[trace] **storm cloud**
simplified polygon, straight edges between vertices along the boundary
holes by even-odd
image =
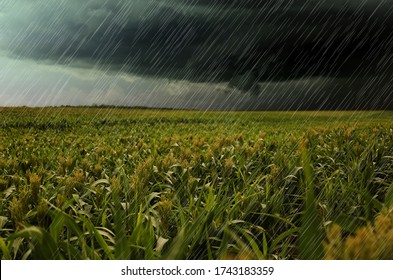
[[[347,95],[367,91],[371,98],[378,93],[379,107],[391,107],[391,84],[393,56],[393,0],[332,0],[328,1],[304,0],[283,1],[279,0],[262,1],[248,0],[237,1],[219,0],[145,0],[123,1],[92,0],[88,1],[70,0],[64,1],[15,0],[11,1],[0,1],[0,48],[10,57],[21,60],[29,59],[43,63],[86,68],[94,67],[108,71],[129,73],[140,77],[166,79],[194,83],[226,83],[229,90],[233,88],[256,95],[261,94],[267,83],[273,84],[282,83],[287,85],[294,81],[327,78],[333,83],[339,81],[338,88]],[[337,93],[329,93],[330,107],[335,108]],[[352,107],[360,104],[345,103]],[[324,99],[326,94],[317,98]]]

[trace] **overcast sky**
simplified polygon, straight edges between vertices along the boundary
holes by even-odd
[[[245,0],[48,0],[0,0],[0,106],[21,105],[35,106],[54,105],[86,105],[99,104],[206,109],[274,109],[339,108],[345,103],[350,108],[369,106],[380,108],[392,107],[393,19],[393,0],[273,0],[267,1]]]

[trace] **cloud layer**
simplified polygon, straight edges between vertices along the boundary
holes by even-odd
[[[333,0],[329,1],[301,0],[284,1],[280,0],[261,1],[247,0],[238,1],[216,0],[146,0],[124,1],[92,0],[88,1],[70,0],[18,0],[4,1],[0,4],[0,48],[14,59],[30,59],[44,63],[89,68],[93,67],[109,71],[126,73],[142,77],[166,79],[196,83],[226,83],[231,87],[256,94],[261,92],[264,83],[286,82],[321,77],[340,79],[343,87],[354,90],[353,84],[376,77],[384,86],[391,76],[393,59],[393,0]]]
[[[62,63],[67,63],[82,60],[86,63],[107,66],[142,75],[152,75],[171,78],[209,81],[214,80],[230,80],[235,74],[253,71],[260,80],[279,79],[291,79],[306,76],[333,75],[369,74],[377,70],[376,66],[392,54],[392,6],[386,11],[386,5],[378,5],[377,1],[365,1],[356,6],[354,1],[244,1],[141,1],[110,1],[98,0],[81,2],[76,0],[62,1],[17,1],[9,7],[4,20],[7,27],[4,41],[9,41],[4,47],[14,55]]]

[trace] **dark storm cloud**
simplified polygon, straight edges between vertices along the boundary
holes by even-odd
[[[141,75],[202,82],[226,82],[239,89],[259,92],[257,82],[289,80],[315,76],[340,77],[367,77],[375,75],[390,75],[392,66],[393,26],[393,1],[334,0],[330,1],[299,0],[287,1],[276,0],[266,1],[182,0],[162,1],[109,1],[99,0],[82,2],[74,0],[61,2],[56,6],[38,1],[15,1],[29,4],[31,12],[22,24],[17,17],[9,18],[8,41],[6,47],[13,55],[67,64],[78,62]]]

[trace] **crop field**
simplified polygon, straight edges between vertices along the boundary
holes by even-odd
[[[393,259],[393,112],[216,112],[99,108],[0,108],[0,259],[271,259]]]

